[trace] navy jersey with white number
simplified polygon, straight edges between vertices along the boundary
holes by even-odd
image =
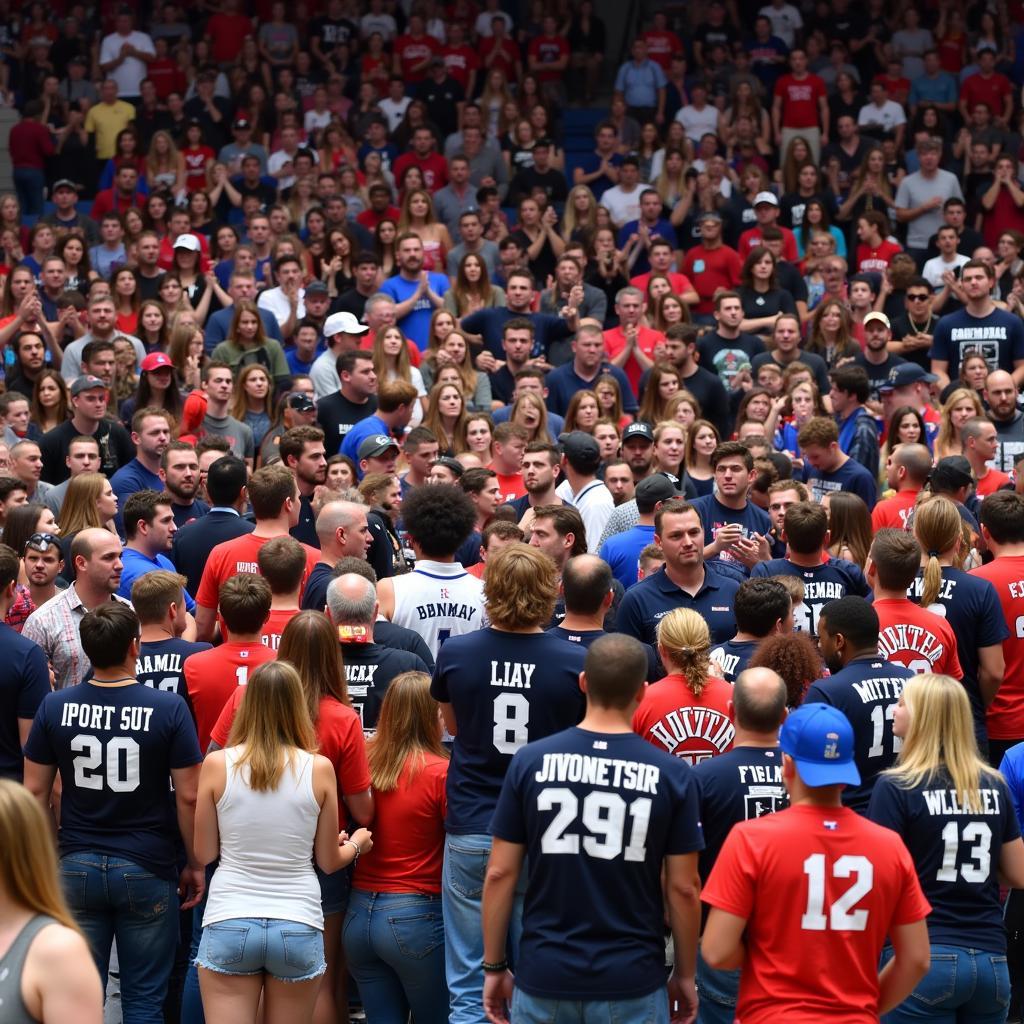
[[[204,642],[190,642],[175,637],[155,642],[145,642],[140,644],[140,653],[136,663],[136,677],[140,683],[153,688],[176,694],[188,701],[188,693],[183,671],[183,664],[186,658],[193,654],[210,649],[212,645]]]
[[[830,558],[820,565],[813,567],[799,566],[785,557],[755,564],[751,572],[751,578],[770,577],[779,575],[794,576],[800,579],[804,586],[804,601],[793,608],[794,629],[816,637],[819,617],[822,609],[829,601],[847,596],[866,597],[870,592],[870,588],[859,566],[844,559]]]
[[[706,879],[733,825],[741,821],[751,820],[788,807],[788,795],[782,779],[782,756],[778,748],[751,747],[741,746],[716,757],[702,761],[693,768],[700,791],[701,819],[704,831],[705,848],[700,857],[700,873],[702,881]]]
[[[25,749],[26,758],[39,764],[58,766],[63,786],[59,843],[61,856],[82,850],[127,859],[165,878],[174,878],[178,829],[169,795],[171,769],[187,768],[202,761],[193,722],[183,698],[136,683],[124,686],[102,686],[87,682],[47,695],[37,713]]]
[[[730,683],[735,683],[736,678],[746,668],[761,640],[745,641],[730,640],[713,648],[710,655],[710,660],[721,668],[721,678]]]
[[[978,806],[965,807],[945,770],[911,789],[903,788],[897,779],[883,774],[876,782],[867,813],[870,819],[900,834],[912,857],[923,890],[933,909],[927,920],[930,941],[934,944],[975,948],[998,954],[1006,954],[1006,934],[1003,925],[997,872],[1002,845],[1020,836],[1020,830],[1010,793],[1003,779],[995,775],[981,775]]]
[[[410,671],[427,673],[431,670],[422,658],[412,651],[391,648],[377,643],[352,643],[341,644],[345,669],[347,688],[352,706],[360,718],[364,731],[368,733],[375,732],[381,705],[388,686],[396,676]]]
[[[486,834],[510,760],[519,748],[576,724],[583,716],[586,702],[578,684],[586,653],[582,647],[546,634],[515,634],[488,628],[461,636],[452,636],[439,650],[430,692],[438,702],[452,705],[457,725],[447,783],[447,832],[455,834]]]
[[[646,996],[665,985],[661,872],[664,856],[697,852],[703,847],[697,789],[690,767],[631,733],[607,734],[572,728],[526,746],[511,760],[491,826],[494,837],[526,846],[528,877],[516,986],[534,997],[576,1000],[621,1000]]]
[[[884,661],[876,655],[853,659],[842,670],[827,678],[817,680],[809,687],[804,699],[804,704],[825,703],[836,707],[844,713],[853,727],[855,760],[861,777],[861,785],[844,787],[842,794],[843,803],[862,814],[866,809],[878,773],[893,765],[903,742],[893,734],[893,715],[906,681],[916,673],[901,665]]]

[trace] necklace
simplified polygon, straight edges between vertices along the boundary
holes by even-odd
[[[135,682],[135,676],[126,676],[124,677],[120,677],[113,679],[93,679],[92,681],[98,684],[104,685],[105,684],[112,684],[129,681]]]
[[[929,326],[931,317],[929,316],[923,326],[916,324],[912,316],[908,313],[908,321],[912,329],[912,332],[916,334],[924,334]]]

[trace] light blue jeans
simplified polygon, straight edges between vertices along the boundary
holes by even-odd
[[[62,857],[60,868],[62,884],[70,909],[86,937],[101,978],[107,980],[112,943],[116,938],[120,976],[123,1024],[163,1024],[163,1006],[178,938],[178,902],[176,881],[158,877],[144,867],[126,859],[79,851]]]
[[[236,976],[250,976],[266,974],[280,981],[299,982],[312,980],[324,974],[326,969],[322,931],[308,924],[283,919],[235,918],[204,925],[196,961],[197,966],[221,974]]]
[[[481,966],[483,958],[483,943],[481,923],[481,909],[484,878],[491,847],[491,836],[484,834],[446,836],[442,888],[442,903],[445,927],[445,970],[450,997],[450,1024],[480,1024],[484,1019],[482,1007],[484,975]],[[523,901],[527,876],[524,869],[518,883],[510,924],[507,957],[514,964],[521,934]]]
[[[699,998],[697,1024],[733,1024],[738,996],[741,971],[737,970],[716,970],[709,967],[698,952],[696,971],[696,982]]]
[[[939,1024],[1005,1024],[1010,1002],[1010,981],[1006,956],[968,948],[943,945],[931,945],[931,969],[906,1000],[882,1018],[884,1024],[922,1024],[927,1021]],[[883,953],[882,965],[892,959],[893,954],[891,948]]]
[[[609,1001],[575,1001],[534,997],[517,988],[514,991],[511,1010],[511,1019],[514,1024],[669,1024],[670,1017],[667,991],[664,987],[649,995],[633,999]]]
[[[406,1024],[411,1013],[417,1024],[447,1024],[449,1003],[448,990],[443,984],[445,931],[440,897],[413,893],[380,893],[352,890],[343,929],[343,941],[348,968],[358,985],[368,1020],[376,1024]]]

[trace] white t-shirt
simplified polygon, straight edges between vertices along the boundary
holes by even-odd
[[[705,104],[702,110],[698,110],[691,104],[683,107],[676,113],[675,120],[682,124],[687,135],[696,145],[705,134],[717,135],[719,110],[711,104]]]
[[[892,100],[887,100],[880,109],[875,103],[865,104],[858,113],[858,125],[862,126],[879,125],[887,132],[898,126],[906,123],[906,117],[903,107],[899,104]]]
[[[794,5],[786,4],[778,8],[773,5],[766,5],[758,12],[760,16],[767,17],[771,23],[773,34],[782,40],[789,48],[793,48],[798,30],[803,27],[802,17],[799,11]]]
[[[608,488],[601,482],[596,480],[584,485],[579,493],[574,495],[569,480],[565,479],[556,489],[557,496],[578,510],[586,528],[588,552],[596,554],[600,548],[602,535],[614,508],[614,500]]]
[[[488,38],[493,35],[492,26],[494,17],[501,17],[505,22],[508,33],[510,36],[514,27],[510,14],[503,11],[484,11],[479,14],[475,22],[475,32],[478,37]]]
[[[397,28],[395,20],[391,15],[383,12],[379,14],[367,13],[360,20],[360,29],[362,37],[367,40],[373,32],[379,32],[387,42],[394,38]]]
[[[304,115],[304,128],[308,136],[309,135],[324,128],[330,123],[333,118],[332,113],[328,110],[319,113],[313,109],[309,109]]]
[[[626,193],[617,185],[603,192],[600,204],[606,207],[616,228],[620,228],[625,224],[640,217],[640,198],[643,192],[651,186],[639,182],[632,191]]]
[[[278,321],[279,325],[283,326],[288,320],[291,314],[291,304],[279,286],[262,291],[256,303],[260,309],[264,309],[272,313]],[[300,320],[305,317],[304,297],[305,289],[300,287],[296,313],[296,321]]]
[[[394,132],[401,124],[412,99],[408,96],[404,96],[397,102],[388,97],[379,101],[378,106],[381,112],[387,120],[389,132]]]
[[[117,82],[119,98],[138,97],[142,80],[146,78],[148,72],[146,63],[134,56],[130,56],[107,74],[107,78]],[[154,45],[149,35],[139,31],[132,31],[126,37],[113,32],[102,40],[99,59],[101,64],[117,59],[124,44],[129,44],[139,51],[155,55]]]
[[[969,261],[970,257],[956,252],[954,259],[946,263],[941,255],[930,259],[926,261],[922,270],[922,276],[932,285],[936,292],[940,291],[945,286],[941,276],[947,271],[952,271],[960,268]]]
[[[276,177],[276,172],[295,158],[283,150],[277,150],[270,154],[267,163],[267,171],[269,175]],[[292,187],[295,183],[297,177],[293,174],[277,178],[279,189],[287,189]],[[304,149],[311,153],[315,169],[319,159],[315,151],[309,146],[302,147],[301,143],[297,149]]]

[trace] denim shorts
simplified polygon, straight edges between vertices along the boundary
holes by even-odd
[[[197,966],[220,974],[248,976],[266,973],[278,980],[296,982],[311,980],[323,974],[326,970],[322,931],[302,923],[278,919],[239,918],[212,923],[205,926],[195,962]]]

